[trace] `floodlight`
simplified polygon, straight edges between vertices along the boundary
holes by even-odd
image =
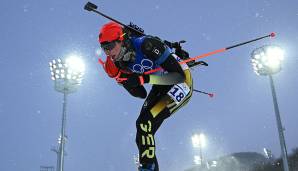
[[[284,53],[282,49],[280,47],[271,45],[266,45],[264,46],[263,46],[254,50],[251,55],[251,60],[255,73],[259,75],[267,75],[276,73],[280,71],[281,69],[281,62],[284,58]]]
[[[202,148],[206,146],[206,138],[204,134],[202,133],[198,134],[195,134],[191,137],[193,146],[194,148],[198,148],[199,150],[199,156],[196,155],[194,156],[194,160],[195,164],[199,164],[202,165],[203,163],[203,152]]]
[[[58,92],[62,92],[71,93],[77,90],[78,86],[80,85],[84,75],[85,67],[81,59],[75,56],[70,56],[69,58],[63,59],[52,60],[49,64],[51,72],[51,77],[55,82],[55,88]]]
[[[198,147],[205,147],[206,145],[206,139],[205,135],[201,133],[202,134],[194,134],[192,137],[192,141],[193,147],[197,148]]]

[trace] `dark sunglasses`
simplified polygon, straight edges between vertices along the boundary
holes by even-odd
[[[102,43],[101,45],[101,48],[105,51],[111,51],[113,48],[114,50],[114,48],[116,45],[116,41],[113,41],[111,42]]]

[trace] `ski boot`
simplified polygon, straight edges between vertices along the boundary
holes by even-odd
[[[139,166],[138,171],[154,171],[155,169],[155,164],[153,163],[154,164],[149,164],[141,165]]]

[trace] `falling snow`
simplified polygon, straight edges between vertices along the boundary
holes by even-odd
[[[25,12],[25,13],[29,11],[29,5],[24,5],[23,8],[23,12]]]
[[[207,148],[202,149],[207,160],[241,151],[254,151],[261,153],[264,146],[268,147],[275,156],[279,156],[280,150],[268,79],[259,77],[250,71],[249,56],[253,49],[264,44],[272,43],[281,45],[288,49],[287,59],[288,63],[279,74],[275,75],[276,89],[284,124],[286,141],[289,151],[297,146],[297,107],[296,103],[297,87],[297,53],[295,49],[297,44],[298,13],[296,1],[250,1],[245,7],[239,8],[244,2],[234,0],[230,2],[218,1],[216,5],[210,1],[195,1],[183,2],[161,1],[157,2],[145,1],[133,1],[133,6],[123,1],[115,2],[102,0],[98,2],[99,10],[125,23],[133,21],[145,26],[144,30],[166,39],[184,39],[188,41],[184,48],[193,56],[238,42],[242,42],[267,33],[272,30],[279,33],[277,37],[244,46],[207,58],[202,59],[209,63],[209,67],[192,69],[195,88],[212,90],[218,95],[211,100],[195,93],[186,106],[164,122],[157,134],[157,150],[161,170],[180,171],[181,163],[186,163],[183,170],[192,166],[195,152],[191,145],[189,136],[195,131],[204,130],[207,135]],[[78,1],[25,1],[1,1],[3,26],[1,28],[1,41],[0,78],[1,85],[0,94],[0,137],[8,137],[2,141],[0,159],[1,163],[0,170],[37,170],[43,164],[55,165],[57,161],[56,155],[49,151],[50,146],[55,143],[60,130],[62,101],[61,95],[53,91],[53,83],[49,78],[48,62],[56,56],[61,56],[74,49],[83,53],[89,70],[83,84],[76,93],[69,94],[67,110],[67,127],[66,131],[70,138],[66,144],[68,154],[65,160],[66,169],[75,171],[86,170],[92,171],[101,170],[113,171],[118,170],[136,170],[130,155],[136,152],[135,139],[135,122],[143,101],[132,97],[107,76],[98,76],[98,70],[104,75],[104,70],[98,66],[98,56],[104,60],[105,56],[98,43],[98,28],[107,21],[96,14],[83,10],[83,3]],[[113,102],[119,99],[123,100],[123,106],[128,106],[132,100],[139,105],[119,111]],[[173,23],[175,27],[167,28],[163,27]],[[133,15],[136,10],[141,11],[138,15]],[[176,9],[169,12],[163,8]],[[34,120],[27,114],[34,114]],[[175,155],[166,156],[173,151]],[[171,14],[176,12],[175,19]]]

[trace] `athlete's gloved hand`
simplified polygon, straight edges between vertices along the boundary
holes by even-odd
[[[149,75],[143,75],[135,73],[134,73],[130,75],[129,75],[127,79],[124,83],[126,86],[132,87],[136,87],[145,84],[143,83],[148,83],[150,78]]]

